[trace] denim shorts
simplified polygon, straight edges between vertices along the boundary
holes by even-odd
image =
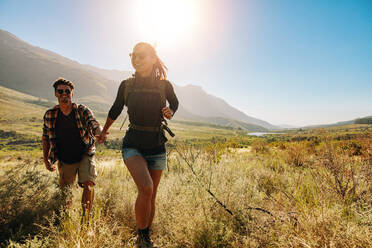
[[[166,156],[165,152],[157,154],[151,155],[144,155],[138,150],[134,148],[122,148],[122,155],[124,162],[130,157],[135,156],[140,156],[144,158],[147,163],[149,169],[152,170],[165,170],[167,162]]]

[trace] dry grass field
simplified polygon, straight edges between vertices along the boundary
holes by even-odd
[[[356,133],[354,138],[338,140],[337,136],[322,132],[301,141],[292,141],[304,136],[286,136],[291,140],[270,142],[266,138],[253,140],[249,149],[231,147],[232,142],[217,142],[206,145],[191,145],[184,142],[173,143],[168,150],[168,167],[163,176],[158,193],[157,212],[153,228],[154,241],[161,247],[372,247],[372,187],[370,183],[372,178],[372,131]],[[89,226],[81,227],[80,189],[73,187],[73,206],[65,211],[57,211],[60,201],[56,173],[52,174],[43,169],[40,150],[22,151],[0,151],[1,171],[0,193],[2,201],[0,207],[1,242],[7,247],[132,247],[135,228],[133,205],[136,194],[136,188],[120,157],[118,150],[101,148],[97,156],[99,176],[97,182],[95,203]]]
[[[246,136],[245,132],[172,123],[177,138],[170,141],[167,150],[169,162],[158,189],[157,210],[152,231],[154,240],[159,247],[337,247],[372,247],[372,125],[354,125],[324,129],[295,130],[282,134],[259,137]],[[61,209],[62,202],[57,183],[57,172],[51,173],[45,170],[41,159],[42,153],[40,144],[41,126],[41,116],[46,108],[33,102],[27,105],[21,95],[20,98],[0,98],[8,103],[24,107],[13,111],[8,104],[1,103],[0,172],[0,247],[132,247],[136,229],[133,206],[136,195],[136,188],[122,160],[120,152],[120,137],[124,134],[119,129],[121,122],[116,123],[110,138],[106,144],[98,147],[97,156],[98,174],[93,211],[88,225],[81,226],[82,211],[80,204],[81,188],[72,187],[73,202],[71,207],[66,210]]]

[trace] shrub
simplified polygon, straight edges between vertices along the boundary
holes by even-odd
[[[309,156],[310,150],[305,144],[306,143],[293,143],[289,145],[287,145],[285,155],[285,160],[287,164],[292,165],[297,167],[301,167],[306,165],[309,162],[310,158]]]
[[[321,173],[324,180],[327,184],[329,188],[335,192],[343,200],[355,196],[356,189],[358,185],[358,178],[356,177],[357,169],[357,164],[338,147],[336,143],[326,142],[324,148],[320,153],[318,164],[320,167],[319,173]]]
[[[61,201],[57,187],[56,181],[46,172],[41,172],[35,165],[29,164],[18,164],[16,168],[11,169],[5,172],[0,181],[0,229],[2,230],[0,234],[0,242],[5,243],[10,237],[12,240],[23,241],[27,236],[36,234],[41,231],[39,225],[47,224],[45,217],[51,217],[55,211],[59,208]]]
[[[257,154],[265,154],[269,152],[270,150],[270,149],[267,143],[263,140],[256,140],[252,142],[251,147],[252,151]]]

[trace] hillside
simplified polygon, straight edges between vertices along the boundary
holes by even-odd
[[[46,110],[56,104],[55,100],[51,101],[33,96],[0,86],[0,132],[15,132],[21,135],[30,135],[33,137],[40,137],[42,130],[42,118]],[[266,131],[262,127],[246,124],[239,124],[245,126],[246,131],[242,131],[241,129],[229,127],[222,125],[199,121],[171,120],[168,125],[177,136],[170,140],[206,140],[212,137],[232,137],[241,136],[250,131]],[[128,124],[128,120],[120,130],[124,118],[124,114],[111,126],[108,139],[116,144],[120,143]],[[102,126],[106,119],[107,113],[97,111],[92,109],[94,114]]]
[[[129,71],[113,70],[99,68],[89,65],[82,65],[84,68],[95,73],[97,73],[103,77],[105,78],[114,81],[119,87],[119,84],[122,80],[132,76],[133,72]]]
[[[353,120],[343,121],[337,122],[332,124],[316,125],[306,126],[302,128],[323,128],[336,127],[349,125],[354,124],[372,124],[372,116],[368,116],[366,117],[358,118]]]
[[[88,97],[94,100],[95,106],[103,110],[108,108],[108,102],[112,101],[114,95],[117,87],[114,82],[105,78],[96,72],[90,71],[80,64],[50,51],[27,44],[11,34],[5,31],[0,30],[0,85],[25,93],[38,97],[49,99],[54,99],[53,90],[51,84],[59,77],[64,77],[76,83],[76,88],[75,97],[84,99]]]
[[[267,129],[275,129],[279,128],[269,123],[246,115],[246,114],[231,106],[225,101],[222,99],[209,94],[203,90],[200,86],[190,85],[186,86],[175,86],[175,90],[177,94],[185,109],[194,114],[198,116],[201,116],[209,118],[220,117],[228,119],[231,119],[263,127]],[[223,122],[227,122],[225,119]]]
[[[372,116],[366,116],[368,117],[360,118],[357,119],[353,122],[356,124],[372,124]]]
[[[0,118],[1,130],[6,131],[15,131],[24,134],[30,134],[40,136],[41,134],[42,122],[42,118],[45,111],[48,107],[53,106],[54,103],[49,101],[32,96],[9,89],[0,86]]]
[[[115,97],[120,81],[130,76],[132,72],[127,71],[100,69],[90,65],[84,65],[52,52],[29,44],[25,42],[8,32],[0,30],[0,85],[25,93],[38,97],[47,99],[54,100],[54,96],[51,84],[59,77],[64,77],[74,82],[76,86],[75,97],[76,100],[89,106],[98,111],[107,112]],[[270,129],[275,129],[276,127],[264,121],[248,116],[230,105],[222,99],[216,97],[206,93],[201,87],[191,85],[185,86],[178,86],[174,84],[175,91],[180,101],[180,107],[176,117],[178,119],[186,119],[199,121],[219,125],[224,125],[233,128],[249,129],[253,127],[254,131]]]

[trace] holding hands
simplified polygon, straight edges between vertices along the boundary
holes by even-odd
[[[95,134],[96,139],[99,144],[103,144],[105,142],[106,138],[106,137],[109,133],[108,130],[114,121],[110,118],[108,117],[105,124],[104,128],[100,127],[100,128]]]
[[[105,141],[107,137],[106,137],[109,133],[108,131],[104,130],[100,131],[98,134],[97,132],[95,136],[97,140],[97,141],[99,144],[103,144]]]

